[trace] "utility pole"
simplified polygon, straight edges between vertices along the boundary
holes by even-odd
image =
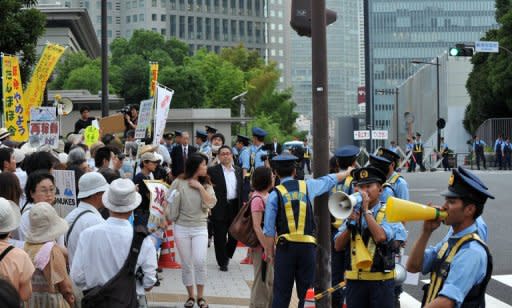
[[[108,50],[107,27],[107,0],[101,0],[101,60],[102,90],[102,96],[101,105],[102,117],[106,117],[109,113],[108,98],[109,93],[108,90]]]
[[[314,142],[313,147],[313,161],[314,175],[316,178],[328,174],[329,147],[328,126],[328,93],[327,70],[327,57],[325,0],[312,0],[311,21],[312,53],[312,86],[313,138]],[[315,290],[322,291],[326,290],[331,287],[331,259],[330,254],[331,250],[330,217],[327,205],[328,201],[328,194],[324,194],[315,198],[314,202],[315,210],[314,209],[317,232],[317,247],[315,277],[315,282],[314,286]],[[326,308],[331,307],[331,297],[327,296],[316,302],[316,307],[322,307]]]
[[[372,135],[371,131],[374,129],[373,124],[374,124],[373,95],[372,75],[373,73],[371,62],[370,46],[369,27],[370,20],[369,15],[369,0],[363,0],[364,33],[364,37],[365,77],[366,106],[366,128],[370,130],[370,138],[367,144],[367,150],[370,154],[373,150],[373,144]]]

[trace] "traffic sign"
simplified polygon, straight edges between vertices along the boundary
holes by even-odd
[[[372,139],[379,140],[387,140],[388,138],[388,131],[386,130],[373,130],[372,133]]]
[[[354,132],[354,140],[369,140],[370,138],[370,131],[368,130],[357,130],[355,131]]]
[[[498,53],[499,51],[499,42],[495,41],[476,41],[475,44],[475,52],[492,53]]]

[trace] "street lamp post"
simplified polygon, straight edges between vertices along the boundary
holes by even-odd
[[[396,121],[395,122],[395,135],[396,139],[395,140],[398,146],[399,142],[399,114],[398,110],[399,104],[399,88],[397,87],[393,89],[376,89],[375,92],[376,94],[385,95],[394,95],[395,97],[394,108]]]
[[[441,136],[439,124],[440,116],[440,73],[439,69],[440,65],[439,60],[439,56],[436,57],[436,61],[435,63],[416,60],[411,61],[411,63],[416,64],[422,64],[435,65],[436,67],[436,73],[437,95],[437,112],[436,110],[437,118],[436,124],[437,132],[437,150],[439,150],[440,146],[440,142]]]

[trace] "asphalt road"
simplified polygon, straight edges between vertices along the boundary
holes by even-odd
[[[492,305],[488,302],[487,307],[512,307],[512,190],[512,171],[473,171],[485,184],[496,198],[493,200],[489,199],[485,205],[483,217],[488,226],[488,244],[493,255],[494,265],[493,276],[487,289],[487,294],[503,302]],[[424,204],[428,202],[442,205],[445,199],[439,194],[446,189],[451,172],[426,172],[424,173],[407,173],[403,174],[409,185],[410,191],[410,200]],[[407,225],[409,233],[406,254],[411,247],[413,242],[417,238],[422,226],[422,222],[412,222]],[[421,290],[422,283],[418,286],[405,285],[405,291],[416,299],[421,300]],[[434,244],[443,238],[449,228],[442,226],[433,233],[430,243]],[[427,276],[420,279],[428,279]]]

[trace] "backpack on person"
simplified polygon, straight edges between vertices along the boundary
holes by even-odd
[[[136,274],[135,270],[139,253],[143,242],[148,233],[139,228],[135,230],[128,256],[123,266],[118,273],[102,286],[98,286],[88,290],[84,291],[84,296],[81,302],[83,308],[137,308],[138,306],[136,287]]]
[[[249,247],[256,247],[259,245],[259,241],[253,227],[253,222],[252,218],[251,205],[252,199],[259,198],[263,200],[260,196],[254,196],[245,204],[236,216],[230,226],[228,230],[232,237],[241,242],[245,245]]]

